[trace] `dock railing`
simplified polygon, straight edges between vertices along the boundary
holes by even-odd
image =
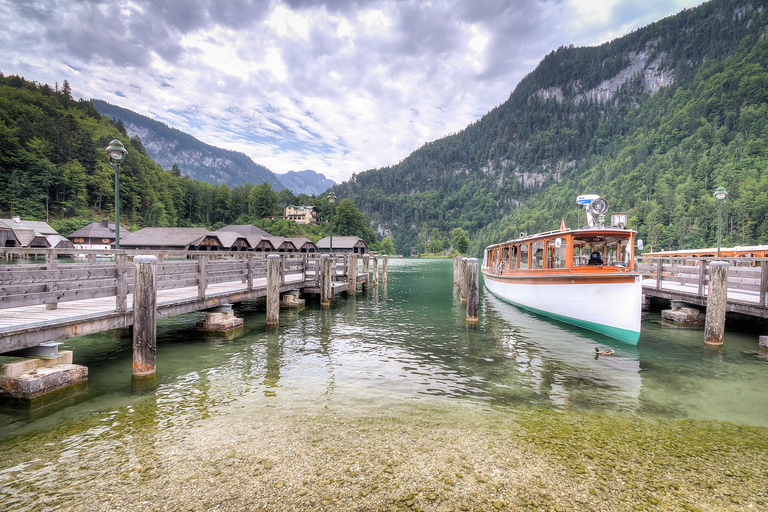
[[[725,261],[729,263],[728,272],[728,281],[729,299],[753,303],[764,309],[768,303],[768,258],[730,258],[655,256],[638,256],[636,260],[636,269],[646,274],[644,289],[665,290],[676,290],[682,293],[702,298],[706,297],[709,280],[708,266],[714,261]]]
[[[207,285],[241,281],[248,290],[253,289],[255,280],[267,278],[266,258],[270,253],[207,251],[87,250],[83,249],[0,248],[0,264],[13,258],[17,263],[0,265],[0,309],[46,304],[49,309],[55,309],[58,303],[115,296],[115,311],[127,311],[127,298],[134,290],[133,256],[150,254],[159,257],[156,272],[156,290],[162,290],[198,286],[198,298],[204,298]],[[318,283],[320,279],[319,264],[320,254],[294,253],[278,253],[281,257],[281,284],[287,280]],[[335,255],[332,261],[333,281],[344,280],[347,273],[347,259],[342,255]]]

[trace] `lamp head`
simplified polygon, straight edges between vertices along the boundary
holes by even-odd
[[[715,199],[719,201],[721,201],[725,200],[728,193],[722,186],[717,188],[713,195],[714,195]]]
[[[336,200],[336,196],[334,192],[330,192],[327,197],[329,203],[333,204]]]
[[[105,149],[111,158],[117,160],[121,160],[126,153],[127,155],[127,151],[124,146],[119,140],[116,139],[111,141],[110,145]]]

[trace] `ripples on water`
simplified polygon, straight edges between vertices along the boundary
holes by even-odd
[[[104,474],[139,480],[148,476],[132,471],[154,456],[137,442],[147,438],[152,445],[171,445],[194,425],[218,414],[245,421],[258,411],[259,421],[286,414],[313,414],[330,410],[345,414],[386,415],[411,414],[414,407],[467,405],[512,412],[542,408],[603,414],[629,414],[654,418],[714,420],[768,427],[768,399],[762,389],[768,357],[757,349],[757,334],[727,332],[723,350],[705,348],[702,330],[663,325],[657,313],[645,314],[640,343],[635,347],[526,313],[481,292],[480,325],[467,327],[464,310],[453,290],[451,261],[392,260],[388,283],[352,298],[336,297],[328,310],[311,303],[302,311],[281,311],[279,330],[267,332],[263,303],[255,302],[236,305],[237,315],[245,318],[245,329],[231,337],[197,332],[193,327],[203,314],[189,314],[165,320],[158,325],[157,387],[145,393],[131,387],[131,331],[124,330],[67,340],[62,348],[74,349],[75,362],[90,367],[89,388],[61,403],[32,411],[0,410],[0,446],[7,462],[19,460],[18,464],[0,466],[0,487],[21,473],[37,482],[65,487],[71,478],[104,479]],[[39,453],[27,461],[22,452],[48,444],[57,446],[48,460]],[[28,496],[17,489],[0,502],[9,507]],[[594,346],[614,348],[615,356],[594,358]],[[99,471],[77,467],[84,452]]]

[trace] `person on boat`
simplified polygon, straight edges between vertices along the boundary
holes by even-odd
[[[601,258],[600,252],[596,251],[592,252],[590,258],[588,262],[588,265],[601,265],[604,263],[602,259]]]

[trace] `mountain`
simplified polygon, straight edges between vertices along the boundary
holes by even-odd
[[[768,243],[768,76],[768,6],[766,0],[713,0],[596,47],[562,47],[550,53],[517,85],[508,100],[459,133],[425,144],[397,165],[359,173],[335,189],[339,198],[352,198],[381,235],[392,235],[398,252],[407,254],[410,247],[425,242],[434,228],[444,237],[457,226],[471,233],[470,253],[480,255],[485,244],[516,237],[518,233],[557,229],[562,218],[570,228],[584,221],[574,200],[578,194],[597,193],[607,198],[613,211],[628,212],[629,225],[654,249],[714,246],[717,239],[718,215],[712,192],[721,185],[730,192],[723,213],[724,238],[730,246]]]
[[[292,171],[282,174],[276,174],[282,184],[296,195],[303,194],[310,196],[318,196],[337,183],[327,178],[323,174],[310,170],[303,171]]]
[[[226,184],[230,187],[240,186],[248,182],[255,184],[269,183],[276,192],[285,188],[279,178],[267,168],[254,162],[245,154],[215,147],[202,142],[188,134],[145,116],[94,98],[91,102],[99,113],[121,121],[130,137],[138,137],[150,157],[165,169],[171,169],[175,163],[184,175],[188,175],[193,179],[215,184]]]

